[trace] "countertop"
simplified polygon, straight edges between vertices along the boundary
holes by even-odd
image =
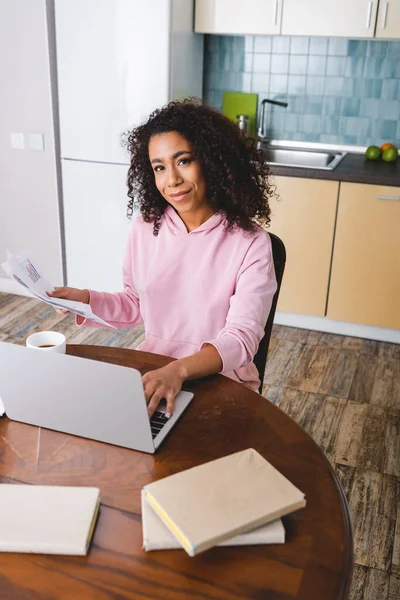
[[[392,186],[400,186],[400,156],[395,163],[386,163],[382,160],[374,161],[370,161],[366,160],[363,154],[348,153],[337,167],[333,171],[320,169],[269,165],[273,175],[282,176],[308,178],[361,183]]]

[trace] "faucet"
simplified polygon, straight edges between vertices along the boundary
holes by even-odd
[[[267,103],[278,106],[287,107],[288,103],[265,98],[261,103],[261,112],[259,121],[258,136],[260,139],[265,141],[266,136],[265,121],[265,104]]]

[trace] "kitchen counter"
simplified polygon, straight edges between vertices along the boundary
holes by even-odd
[[[285,166],[269,165],[273,175],[281,176],[307,178],[350,182],[359,183],[393,186],[400,186],[400,156],[395,163],[386,163],[382,160],[374,161],[370,161],[366,160],[363,154],[348,153],[340,163],[334,170],[330,170]]]

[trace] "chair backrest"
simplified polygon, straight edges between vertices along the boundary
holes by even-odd
[[[277,283],[277,289],[274,295],[271,308],[265,327],[265,332],[264,336],[260,342],[259,347],[253,361],[258,370],[261,383],[259,390],[261,394],[269,344],[273,323],[284,271],[286,260],[286,251],[283,241],[277,236],[269,232],[269,235],[271,239],[273,258]]]

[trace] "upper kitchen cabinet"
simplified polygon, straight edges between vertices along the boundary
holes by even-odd
[[[365,184],[342,183],[340,193],[332,267],[327,316],[331,319],[366,325],[396,329],[400,328],[400,188]]]
[[[281,26],[282,4],[284,0],[248,0],[244,3],[243,0],[196,0],[195,23],[195,32],[199,33],[220,34],[256,34],[261,35],[266,34],[279,34]]]
[[[281,34],[286,35],[333,36],[372,38],[374,35],[375,24],[378,0],[284,0]]]
[[[386,38],[384,39],[395,38],[400,39],[400,0],[380,1],[375,36],[377,38]]]

